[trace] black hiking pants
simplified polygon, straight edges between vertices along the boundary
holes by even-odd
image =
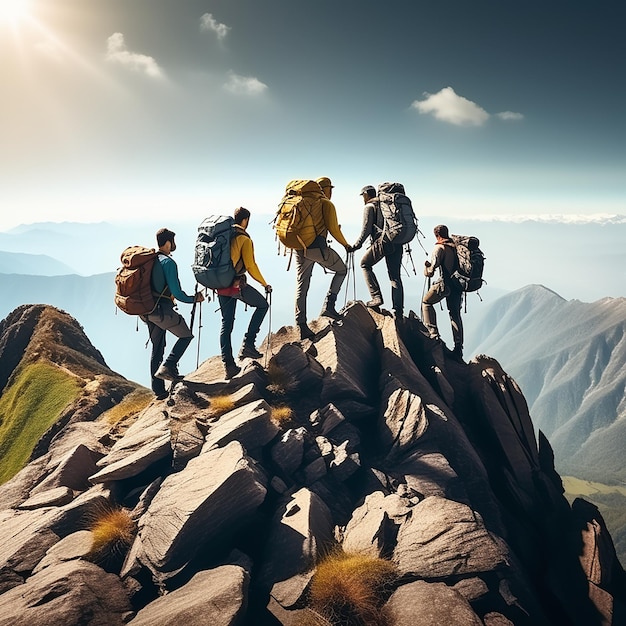
[[[378,281],[373,271],[373,266],[384,258],[387,266],[387,270],[391,286],[392,308],[397,318],[401,318],[403,314],[404,292],[401,277],[401,265],[404,246],[382,241],[380,237],[370,246],[363,256],[360,263],[371,297],[382,296]]]

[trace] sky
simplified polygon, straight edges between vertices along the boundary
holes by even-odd
[[[622,0],[429,1],[281,0],[0,0],[0,231],[39,221],[108,221],[175,216],[179,218],[230,212],[241,205],[261,214],[275,212],[288,180],[329,176],[335,185],[333,198],[342,221],[360,220],[360,187],[389,180],[403,182],[419,216],[626,215],[626,8]]]

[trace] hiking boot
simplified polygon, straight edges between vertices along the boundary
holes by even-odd
[[[300,337],[301,340],[309,339],[313,339],[315,336],[315,334],[305,322],[303,323],[299,323],[298,325]]]
[[[166,399],[169,395],[169,393],[165,391],[163,392],[155,393],[155,399],[158,400],[162,400]]]
[[[234,363],[229,363],[224,365],[225,369],[225,378],[230,379],[240,373],[241,369],[242,368],[238,366],[233,362]]]
[[[259,352],[253,344],[248,344],[244,343],[239,353],[239,359],[242,360],[246,358],[257,359],[262,358],[263,354]]]
[[[376,308],[380,307],[383,303],[383,300],[381,296],[374,296],[371,300],[366,303],[366,307],[371,308]]]
[[[326,298],[323,309],[320,314],[322,316],[337,320],[342,318],[341,314],[338,313],[335,308],[335,303],[337,298],[337,294],[331,294],[329,293]]]
[[[176,365],[162,364],[159,368],[154,375],[154,377],[164,380],[175,381],[180,381],[185,377],[179,373]]]

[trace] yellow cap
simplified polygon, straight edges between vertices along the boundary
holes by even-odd
[[[328,187],[334,187],[331,182],[331,180],[327,177],[322,177],[317,179],[316,178],[316,182],[323,188]]]

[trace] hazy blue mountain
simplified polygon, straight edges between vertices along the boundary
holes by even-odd
[[[463,220],[439,216],[421,216],[417,207],[420,230],[425,234],[413,242],[413,257],[418,275],[414,275],[409,263],[405,263],[420,296],[424,281],[422,274],[423,262],[435,242],[431,231],[437,223],[447,223],[453,233],[478,235],[486,257],[485,278],[489,287],[502,291],[513,291],[529,284],[546,284],[567,299],[575,298],[590,302],[608,296],[626,296],[626,217],[618,216],[576,221],[528,219],[516,222],[492,219],[473,219],[469,216]],[[155,245],[154,234],[159,227],[166,226],[176,231],[178,247],[175,256],[181,270],[181,280],[192,284],[190,273],[197,226],[207,214],[230,211],[209,210],[196,221],[180,221],[175,217],[139,223],[43,223],[24,226],[0,233],[0,250],[33,254],[46,254],[75,269],[77,273],[84,276],[114,271],[119,265],[120,252],[128,245],[139,244],[151,247]],[[285,274],[288,258],[278,255],[270,214],[253,214],[250,229],[255,245],[259,265],[268,281],[275,284],[293,283],[293,262],[290,274]],[[360,231],[361,207],[356,205],[348,211],[339,206],[343,231],[349,241],[355,241]],[[355,258],[359,299],[365,297],[359,262],[363,252],[357,251]],[[379,271],[380,277],[387,274],[382,262]]]
[[[488,354],[500,360],[502,365],[519,383],[529,404],[534,422],[548,437],[555,451],[557,467],[561,473],[606,483],[626,481],[626,467],[623,461],[623,452],[626,433],[626,298],[605,298],[592,303],[564,299],[554,292],[540,285],[532,285],[504,296],[487,307],[483,319],[472,331],[471,352]]]
[[[28,254],[15,252],[8,252],[0,251],[0,273],[5,274],[24,274],[49,276],[75,274],[76,270],[69,266],[47,255]]]

